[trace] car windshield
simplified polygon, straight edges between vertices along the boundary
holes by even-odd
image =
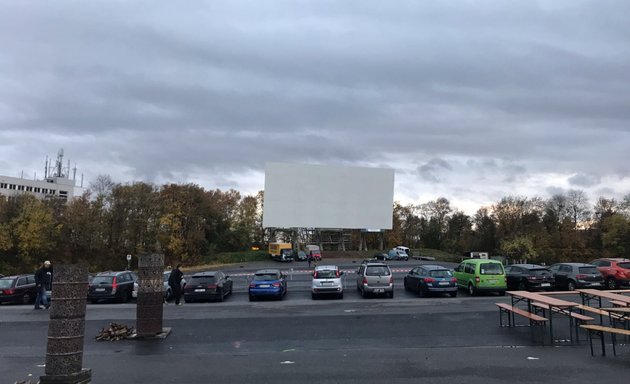
[[[432,277],[443,278],[447,278],[452,276],[452,274],[450,270],[433,270],[428,274]]]
[[[255,274],[254,276],[254,280],[259,281],[278,280],[278,275],[274,273],[268,273],[264,274]]]
[[[193,276],[191,280],[191,284],[193,285],[200,284],[215,284],[216,281],[215,276]]]
[[[390,275],[389,269],[385,266],[367,266],[365,274],[368,276],[385,276]]]
[[[4,278],[0,279],[0,288],[11,288],[13,284],[14,280],[15,279],[7,279]]]
[[[113,280],[113,276],[97,276],[95,277],[94,277],[91,283],[91,284],[95,285],[104,284],[111,284]]]
[[[620,262],[622,263],[617,263],[617,264],[620,268],[629,269],[630,269],[630,262]]]
[[[503,274],[503,269],[501,265],[502,264],[494,263],[485,263],[480,265],[480,274],[483,275],[498,275]]]
[[[588,267],[579,267],[578,269],[579,273],[586,274],[600,274],[596,267],[586,266]]]
[[[317,273],[317,274],[316,278],[321,279],[332,278],[336,278],[336,274],[335,270],[319,270],[315,272]]]
[[[533,275],[537,276],[541,276],[550,274],[550,271],[547,269],[541,268],[539,269],[531,269],[530,272]]]

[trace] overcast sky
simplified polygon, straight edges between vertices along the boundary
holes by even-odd
[[[0,175],[43,178],[45,157],[55,157],[61,147],[86,186],[100,174],[108,174],[115,182],[195,183],[207,188],[233,189],[252,194],[263,188],[266,161],[395,168],[395,198],[404,203],[423,203],[445,196],[453,206],[470,213],[510,195],[547,197],[573,189],[584,190],[593,204],[599,196],[618,199],[630,192],[630,1],[529,0],[517,1],[178,1],[0,1]]]

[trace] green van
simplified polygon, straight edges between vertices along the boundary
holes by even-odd
[[[466,289],[471,296],[475,295],[480,292],[496,292],[503,297],[507,288],[505,272],[502,263],[496,260],[484,259],[469,259],[463,261],[454,269],[454,274],[457,279],[457,283],[460,288]]]

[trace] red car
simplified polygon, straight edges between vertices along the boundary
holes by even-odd
[[[630,285],[630,259],[620,258],[602,258],[591,261],[590,264],[595,265],[602,275],[604,279],[606,288],[611,289],[617,289],[621,286],[625,285],[626,286]]]

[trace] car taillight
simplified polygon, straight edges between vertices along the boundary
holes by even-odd
[[[480,278],[481,277],[477,276],[476,275],[475,280],[476,283],[480,283]]]
[[[13,288],[9,289],[6,289],[4,290],[5,294],[10,295],[16,294],[15,293],[15,289]]]
[[[457,278],[453,277],[451,278],[451,282],[456,283],[457,282]]]
[[[536,280],[537,278],[537,276],[527,276],[527,279],[530,280]]]
[[[393,275],[390,275],[389,282],[389,284],[393,284]]]
[[[112,284],[112,294],[116,293],[117,289],[118,286],[116,277],[113,277]]]
[[[207,288],[213,289],[217,289],[215,288],[218,286],[214,285],[210,284],[212,285],[207,285]]]
[[[255,288],[256,286],[256,284],[254,283],[250,283],[249,287],[251,288]]]
[[[313,278],[317,279],[318,278],[318,274],[316,270],[313,275]]]
[[[587,275],[582,274],[578,274],[577,276],[576,274],[576,279],[582,279],[587,278]]]
[[[363,280],[362,284],[364,285],[368,285],[368,281],[366,277],[364,277]]]
[[[434,283],[435,281],[435,279],[431,278],[425,278],[424,281],[428,283]]]
[[[275,282],[271,284],[275,287],[280,287],[281,285],[281,283],[279,282]]]
[[[340,273],[337,269],[336,273],[336,277],[339,278],[340,277]]]

